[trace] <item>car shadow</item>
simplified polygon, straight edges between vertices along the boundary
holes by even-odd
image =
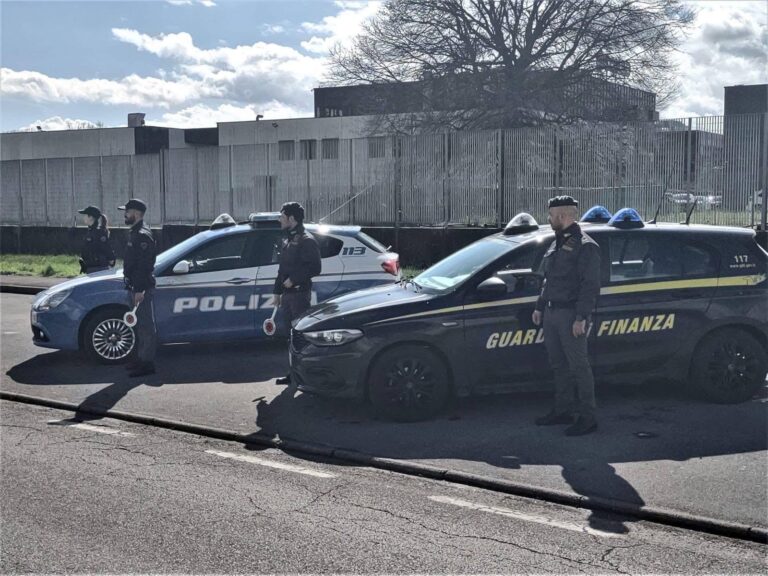
[[[600,426],[596,433],[581,437],[568,437],[563,434],[564,426],[535,426],[533,421],[549,409],[551,397],[549,393],[522,393],[459,400],[441,417],[428,422],[400,423],[380,421],[359,403],[326,399],[298,392],[288,387],[271,401],[261,399],[257,405],[256,432],[275,438],[311,441],[392,459],[426,461],[440,467],[450,467],[449,461],[461,461],[457,468],[484,476],[502,477],[526,484],[562,490],[558,483],[537,484],[539,471],[552,478],[554,469],[574,493],[583,497],[588,507],[591,499],[619,501],[639,508],[649,505],[638,491],[619,471],[622,464],[661,461],[681,462],[713,456],[756,452],[768,449],[768,403],[758,400],[736,405],[713,405],[693,400],[677,387],[665,382],[656,382],[637,388],[598,387]],[[598,531],[624,534],[637,518],[594,511],[589,516],[589,526]]]
[[[199,343],[159,346],[156,358],[157,374],[138,379],[139,383],[154,385],[216,382],[229,383],[246,383],[263,381],[286,374],[288,370],[287,354],[283,342],[248,341],[209,343]],[[80,353],[68,351],[58,351],[39,355],[13,366],[5,374],[18,384],[47,385],[94,384],[107,382],[133,384],[137,380],[129,378],[124,365],[101,365],[84,358]]]

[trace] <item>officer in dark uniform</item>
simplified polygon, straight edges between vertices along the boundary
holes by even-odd
[[[88,226],[81,250],[80,271],[87,274],[108,269],[115,265],[115,256],[110,242],[106,216],[104,216],[98,207],[88,206],[77,213],[84,215],[85,222]]]
[[[304,217],[304,208],[298,202],[288,202],[282,206],[280,214],[280,225],[286,235],[282,242],[279,259],[279,268],[274,287],[275,305],[280,308],[283,333],[290,333],[292,322],[311,306],[311,296],[312,278],[321,273],[321,257],[318,244],[314,237],[306,231],[303,225]],[[290,384],[290,376],[276,379],[278,384]]]
[[[138,341],[138,362],[128,365],[129,376],[138,377],[155,373],[154,359],[156,344],[156,330],[154,318],[153,295],[155,284],[153,273],[156,255],[156,245],[150,229],[143,221],[147,206],[142,200],[132,199],[118,209],[125,211],[125,223],[131,227],[124,257],[124,276],[126,287],[130,294],[129,303],[131,307],[137,306],[136,312],[137,322],[135,329]]]
[[[596,242],[582,231],[578,223],[578,202],[569,196],[559,196],[549,200],[549,221],[557,236],[544,257],[544,284],[532,318],[535,325],[543,323],[544,340],[555,379],[555,399],[553,411],[535,421],[539,425],[571,424],[565,434],[573,436],[587,434],[597,429],[594,381],[588,355],[587,342],[592,313],[600,292],[600,249]]]

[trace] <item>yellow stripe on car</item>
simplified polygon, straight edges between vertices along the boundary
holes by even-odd
[[[755,286],[767,280],[765,274],[715,278],[707,278],[687,280],[666,281],[607,287],[601,288],[600,295],[609,295],[683,289],[746,286]],[[370,323],[375,324],[400,320],[411,319],[471,310],[506,306],[536,302],[538,296],[529,296],[498,301],[472,304],[463,306],[456,306],[417,313],[392,318]]]

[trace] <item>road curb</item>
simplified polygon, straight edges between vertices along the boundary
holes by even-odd
[[[39,293],[45,290],[46,288],[30,286],[12,285],[4,284],[0,283],[0,293],[8,293],[17,294],[34,295]]]
[[[361,452],[290,439],[278,439],[262,433],[245,434],[223,429],[146,415],[96,407],[81,407],[74,403],[43,398],[19,393],[0,391],[0,399],[99,416],[105,416],[120,420],[251,445],[270,447],[285,451],[325,457],[345,462],[401,473],[486,489],[498,492],[590,510],[628,516],[660,524],[761,543],[768,544],[768,529],[744,525],[657,507],[638,506],[630,503],[598,497],[586,496],[505,480],[418,463],[374,456]]]

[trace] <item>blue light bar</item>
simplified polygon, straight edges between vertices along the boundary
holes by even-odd
[[[590,223],[606,223],[610,221],[613,215],[603,206],[599,205],[595,205],[586,212],[583,215],[580,221]]]
[[[634,209],[630,208],[623,208],[615,213],[608,223],[607,225],[622,229],[639,228],[644,227],[644,223],[638,212]]]

